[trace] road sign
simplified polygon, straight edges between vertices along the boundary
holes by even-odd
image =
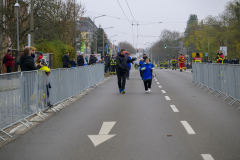
[[[208,53],[205,53],[205,57],[208,57]]]
[[[192,56],[193,58],[196,57],[196,53],[192,53]],[[203,53],[199,53],[201,58],[202,56],[203,58]]]
[[[117,122],[103,122],[103,124],[100,131],[98,135],[88,135],[88,136],[94,145],[95,147],[104,142],[110,139],[116,135],[117,134],[109,135],[109,133],[115,124]]]
[[[227,56],[227,47],[226,46],[221,46],[220,49],[221,51],[222,49],[222,53],[226,56]]]

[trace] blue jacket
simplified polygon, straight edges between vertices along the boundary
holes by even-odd
[[[128,67],[130,67],[131,70],[131,63],[127,63]],[[133,58],[129,57],[127,58],[130,60]]]
[[[154,65],[150,63],[146,64],[148,63],[144,63],[140,68],[143,72],[143,80],[153,79],[152,78],[152,69],[154,69]]]
[[[140,70],[142,65],[145,63],[140,61],[139,62],[139,67],[140,65],[139,70]]]

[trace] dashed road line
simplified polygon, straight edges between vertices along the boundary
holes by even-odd
[[[162,88],[162,86],[159,86],[159,88]]]
[[[202,156],[204,160],[214,160],[214,158],[209,154],[201,154],[201,156]]]
[[[163,94],[164,93],[165,95],[166,91],[165,90],[161,90]]]
[[[160,84],[158,81],[157,84]]]
[[[192,128],[187,121],[181,121],[182,124],[185,128],[189,135],[190,134],[196,134]]]
[[[170,105],[170,106],[174,112],[179,112],[179,111],[176,107],[175,105]]]
[[[165,96],[166,100],[172,100],[168,97],[170,96]]]

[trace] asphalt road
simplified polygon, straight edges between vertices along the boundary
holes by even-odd
[[[214,160],[240,160],[240,126],[240,111],[237,110],[239,103],[231,106],[221,100],[221,98],[209,94],[202,89],[198,88],[192,84],[192,75],[191,73],[168,70],[155,70],[157,82],[153,78],[152,93],[145,93],[144,87],[138,71],[131,71],[130,80],[127,81],[126,88],[126,95],[118,94],[117,81],[116,75],[101,86],[92,91],[86,96],[45,121],[7,145],[0,149],[0,160],[109,160]],[[104,136],[111,135],[116,135],[106,141],[96,146],[87,135],[98,135],[99,133]],[[98,138],[94,142],[98,143]],[[114,122],[109,125],[108,122]]]

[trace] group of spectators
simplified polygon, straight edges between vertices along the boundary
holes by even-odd
[[[22,55],[17,62],[18,65],[20,65],[21,71],[28,71],[40,69],[40,68],[44,66],[41,63],[42,57],[43,57],[41,53],[39,57],[38,57],[36,63],[35,63],[34,59],[35,57],[35,53],[36,49],[33,47],[25,47]],[[14,63],[15,57],[12,56],[12,52],[11,49],[8,49],[6,54],[3,59],[3,63],[1,64],[5,64],[5,65],[7,69],[7,73],[11,73],[13,66],[14,68]]]
[[[85,59],[85,61],[83,55],[81,54],[79,54],[77,58],[77,62],[76,64],[75,59],[72,59],[70,62],[69,53],[68,51],[62,58],[63,66],[63,68],[69,68],[69,66],[70,64],[72,69],[73,68],[77,66],[92,65],[96,63],[97,63],[97,59],[95,55],[94,54],[94,53],[91,54],[89,59],[89,63],[88,60],[87,56]]]

